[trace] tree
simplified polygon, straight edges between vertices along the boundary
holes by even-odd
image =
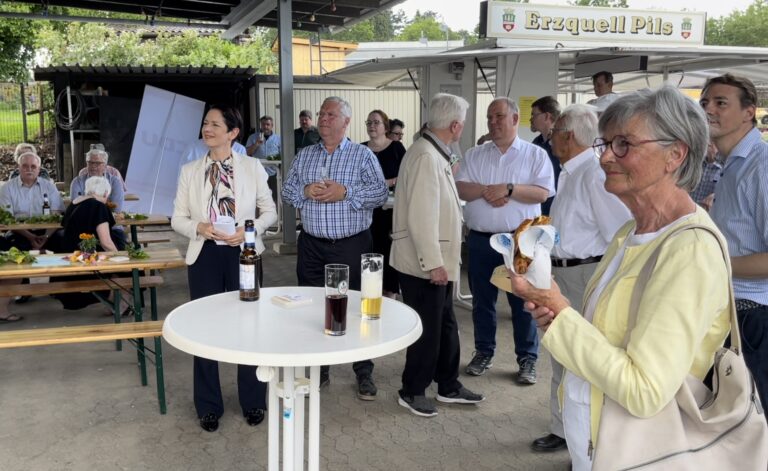
[[[708,19],[704,44],[713,45],[748,46],[761,47],[768,46],[768,3],[763,0],[756,0],[743,11],[734,11],[728,16],[715,19]]]
[[[35,29],[32,21],[17,19],[3,19],[0,23],[0,81],[12,81],[20,83],[28,81],[30,77],[28,72],[34,58]],[[16,5],[5,5],[3,11],[29,12],[28,7]]]
[[[628,8],[627,0],[576,0],[568,3],[572,4],[570,5],[579,6],[607,7],[620,8]]]
[[[430,40],[463,39],[461,35],[437,21],[437,13],[430,11],[423,12],[417,11],[414,16],[413,20],[403,28],[402,32],[398,35],[397,40],[404,41],[417,41],[422,38]]]

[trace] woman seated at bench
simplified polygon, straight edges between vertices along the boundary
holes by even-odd
[[[80,234],[86,233],[94,235],[98,242],[97,251],[113,252],[125,249],[125,240],[112,232],[115,221],[111,211],[106,204],[112,188],[108,180],[103,177],[89,177],[85,183],[85,195],[75,198],[65,212],[62,222],[64,228],[61,244],[62,251],[66,253],[79,250]],[[78,309],[99,301],[89,293],[65,293],[54,296],[62,302],[65,309]],[[66,277],[61,280],[92,279],[91,274],[80,277]],[[108,295],[100,292],[99,294]]]

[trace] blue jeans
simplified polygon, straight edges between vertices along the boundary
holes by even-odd
[[[745,361],[755,381],[761,402],[764,408],[768,402],[768,339],[765,338],[768,333],[768,307],[763,306],[758,308],[737,311],[737,315],[740,326],[740,330],[742,341],[742,348]]]
[[[497,326],[496,305],[498,294],[498,290],[490,281],[493,272],[496,267],[504,264],[503,257],[490,246],[489,238],[471,230],[466,240],[469,254],[468,272],[470,288],[473,298],[473,318],[475,342],[475,350],[486,355],[494,355],[496,344],[496,330]],[[523,310],[523,300],[507,292],[507,298],[512,311],[513,336],[515,345],[515,351],[518,363],[527,358],[537,360],[539,342],[536,325],[531,315]]]

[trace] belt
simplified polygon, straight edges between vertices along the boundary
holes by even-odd
[[[470,233],[474,234],[478,236],[489,238],[493,236],[496,233],[482,232],[474,230],[470,230]],[[512,235],[513,235],[515,231],[505,231],[501,233],[506,233]]]
[[[736,310],[739,311],[755,309],[768,307],[768,306],[746,299],[736,299],[735,302]]]
[[[571,267],[586,264],[590,264],[600,262],[602,258],[602,254],[601,256],[595,256],[582,259],[561,259],[553,258],[551,259],[553,267]]]

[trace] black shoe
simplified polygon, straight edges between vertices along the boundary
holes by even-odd
[[[208,432],[213,432],[217,430],[219,425],[219,421],[217,415],[210,413],[200,418],[200,425],[202,429]]]
[[[421,417],[435,417],[438,413],[433,401],[427,398],[423,395],[417,396],[411,396],[405,395],[401,392],[399,392],[398,404],[410,410],[414,414]]]
[[[474,356],[466,368],[465,372],[470,375],[479,376],[484,374],[486,370],[490,369],[493,365],[493,355],[489,355],[479,352],[475,352]]]
[[[24,296],[18,296],[15,300],[14,302],[17,304],[23,304],[27,302],[31,299],[31,296],[26,295]]]
[[[265,414],[264,409],[253,408],[247,411],[244,414],[246,421],[249,426],[255,426],[260,424],[264,420]]]
[[[567,448],[567,444],[565,439],[551,433],[547,435],[536,439],[532,442],[531,447],[534,451],[541,452],[552,452]]]
[[[319,388],[323,388],[328,386],[330,383],[329,370],[325,370],[321,369],[320,376],[319,384]]]
[[[475,404],[484,401],[485,397],[481,394],[475,393],[462,386],[457,390],[444,395],[439,393],[436,397],[438,402],[446,403],[467,404]]]
[[[537,380],[535,365],[536,361],[531,358],[524,358],[519,365],[519,369],[517,379],[517,383],[525,385],[529,385],[536,384]]]
[[[374,400],[377,393],[377,389],[371,376],[372,375],[361,375],[357,377],[358,392],[357,394],[359,399],[363,400],[370,401]]]

